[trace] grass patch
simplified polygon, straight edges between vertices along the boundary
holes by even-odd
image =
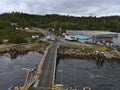
[[[12,28],[12,30],[10,27],[9,29],[5,30],[7,29],[1,30],[0,31],[0,39],[2,42],[5,38],[6,39],[11,43],[20,43],[27,42],[24,40],[27,40],[27,38],[32,38],[32,35],[39,35],[39,37],[43,37],[44,35],[42,33],[30,32],[23,31],[17,30]]]
[[[0,40],[0,44],[2,44],[2,40]]]
[[[50,45],[50,43],[46,41],[39,40],[35,42],[41,44],[43,45],[48,46]]]
[[[94,46],[96,45],[92,46],[79,46],[76,45],[72,46],[61,46],[64,48],[71,48],[75,49],[73,48],[78,49],[83,49],[84,48],[86,50],[94,50],[103,51],[107,51],[111,49],[110,47],[100,46]]]

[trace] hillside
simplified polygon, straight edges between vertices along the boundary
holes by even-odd
[[[69,29],[76,30],[106,30],[118,32],[120,28],[120,16],[116,16],[100,17],[90,17],[92,16],[86,17],[77,17],[69,16],[55,15],[57,14],[51,15],[31,15],[23,13],[15,12],[11,12],[13,13],[5,13],[0,15],[0,29],[6,29],[11,27],[10,23],[12,22],[16,22],[19,28],[20,27],[35,27],[46,28],[50,30],[54,28],[56,30],[58,30],[60,28],[63,30],[71,30]]]

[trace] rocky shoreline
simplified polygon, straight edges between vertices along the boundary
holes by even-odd
[[[81,49],[66,47],[60,47],[58,50],[58,56],[63,57],[67,56],[70,57],[82,58],[83,59],[84,58],[89,59],[93,59],[97,61],[98,62],[102,62],[104,60],[115,60],[120,61],[120,52],[116,50],[104,51],[91,50],[83,49],[81,47]]]
[[[14,44],[4,45],[0,45],[0,51],[1,55],[3,53],[10,53],[11,58],[16,58],[17,56],[18,55],[25,54],[30,51],[34,51],[44,54],[45,49],[46,51],[47,46],[43,44],[33,43],[35,44]]]
[[[92,50],[81,48],[77,49],[79,48],[75,48],[64,46],[66,47],[60,46],[58,50],[58,57],[72,57],[84,59],[84,58],[87,59],[93,59],[97,61],[98,62],[100,62],[104,60],[115,60],[119,61],[120,59],[120,52],[117,50],[111,49],[113,50],[106,51],[102,51]],[[47,46],[43,44],[33,43],[35,44],[21,44],[17,45],[17,44],[4,45],[0,45],[0,53],[10,53],[10,54],[12,58],[16,57],[16,55],[23,54],[24,54],[30,51],[34,51],[44,54],[45,49],[46,51]]]

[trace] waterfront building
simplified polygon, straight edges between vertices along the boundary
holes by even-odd
[[[76,41],[88,43],[92,43],[100,45],[104,45],[109,46],[120,45],[118,44],[120,41],[117,41],[120,40],[120,38],[119,40],[118,37],[118,33],[114,32],[107,31],[93,30],[95,31],[91,30],[67,30],[66,33],[67,36],[68,34],[70,38],[71,37],[76,36],[74,37],[78,40]]]
[[[115,32],[106,31],[98,30],[68,30],[67,29],[66,34],[68,34],[72,35],[70,34],[75,35],[82,35],[95,36],[101,35],[105,34],[103,35],[112,34],[118,34]]]
[[[114,41],[115,46],[120,46],[120,33],[118,33],[118,36],[113,38],[113,43]]]

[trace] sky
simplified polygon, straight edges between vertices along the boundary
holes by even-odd
[[[3,13],[12,12],[14,11],[27,13],[32,14],[44,15],[47,14],[58,14],[62,15],[79,16],[107,16],[116,15],[120,15],[120,0],[0,0],[0,14]]]

